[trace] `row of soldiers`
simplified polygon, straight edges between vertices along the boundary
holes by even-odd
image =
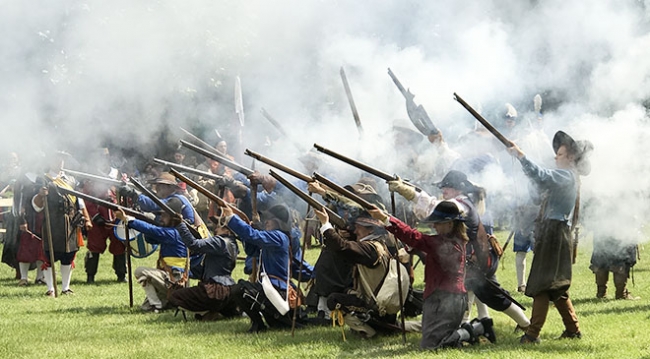
[[[429,224],[436,235],[423,234],[388,213],[374,181],[366,178],[347,186],[348,190],[370,202],[374,208],[360,207],[340,193],[316,181],[308,182],[309,192],[320,194],[328,209],[314,207],[324,247],[314,267],[302,259],[300,219],[292,205],[292,195],[271,176],[252,171],[246,175],[229,171],[217,161],[207,160],[204,169],[221,178],[197,177],[197,182],[217,193],[225,202],[207,201],[207,207],[200,207],[201,199],[169,172],[152,170],[149,179],[156,194],[172,211],[164,211],[156,201],[125,184],[110,188],[91,180],[78,182],[61,170],[65,154],[56,155],[46,174],[34,179],[31,193],[22,191],[21,206],[32,215],[20,227],[21,249],[27,234],[31,239],[47,238],[52,245],[36,255],[42,261],[49,295],[56,295],[51,263],[61,260],[62,294],[70,294],[70,265],[83,240],[82,227],[88,240],[87,281],[93,281],[99,256],[106,248],[106,239],[110,238],[117,280],[124,281],[126,273],[123,244],[115,240],[111,230],[117,219],[143,234],[146,241],[160,246],[160,257],[157,268],[137,268],[134,275],[147,294],[142,310],[157,312],[169,307],[200,313],[199,318],[230,317],[244,311],[252,321],[251,332],[260,332],[267,328],[299,326],[334,317],[364,337],[374,336],[377,331],[422,330],[422,348],[458,346],[463,342],[476,343],[481,335],[492,342],[496,340],[487,308],[503,312],[525,331],[521,342],[537,342],[548,308],[548,301],[553,301],[563,317],[566,329],[562,337],[579,338],[581,334],[567,291],[570,283],[570,268],[558,278],[540,276],[546,263],[534,260],[528,285],[523,290],[534,299],[532,319],[527,318],[518,304],[499,284],[495,276],[500,252],[491,235],[491,226],[482,219],[485,191],[468,180],[464,171],[451,170],[435,185],[442,195],[442,201],[398,178],[388,182],[389,188],[409,201],[420,224]],[[578,166],[586,163],[590,147],[559,131],[552,142],[559,170],[549,170],[533,164],[516,145],[508,150],[522,163],[525,174],[545,190],[547,201],[542,206],[541,218],[554,226],[536,231],[536,254],[550,248],[563,254],[559,265],[566,269],[566,256],[571,253],[567,231],[576,191]],[[410,266],[406,249],[425,258],[425,288],[422,302],[415,301],[418,292],[400,283],[413,281],[400,275],[386,279],[393,266],[408,274]],[[91,201],[59,192],[61,187],[80,189],[84,194],[114,202],[121,197],[124,204],[134,205],[138,211],[154,213],[148,217],[135,218],[122,209],[112,211]],[[317,309],[317,318],[309,318],[297,310],[291,318],[292,308],[300,308],[300,287],[291,280],[302,282],[313,280],[309,301]],[[235,283],[231,276],[238,254],[237,239],[241,242],[247,257],[246,271],[252,280]],[[396,315],[401,310],[416,315],[423,311],[423,321],[398,323]],[[377,297],[384,287],[400,292],[397,309],[390,300]],[[197,287],[185,288],[190,276],[201,280]],[[109,165],[100,175],[119,178]],[[470,321],[471,302],[477,305],[478,317]],[[334,226],[329,221],[334,213],[345,222]],[[93,232],[103,245],[90,247]],[[410,298],[410,310],[402,309],[406,297]],[[433,143],[445,145],[440,135]],[[226,156],[223,145],[215,151]],[[310,230],[303,226],[304,238]]]

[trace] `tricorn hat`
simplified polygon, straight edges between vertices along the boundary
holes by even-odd
[[[456,203],[452,201],[441,201],[434,209],[432,213],[426,218],[421,223],[438,223],[452,221],[464,221],[463,215],[461,211]]]

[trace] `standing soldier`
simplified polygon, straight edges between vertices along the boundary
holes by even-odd
[[[535,245],[534,254],[525,294],[533,299],[531,323],[526,332],[520,339],[521,343],[540,343],[539,335],[547,317],[550,300],[554,303],[562,318],[565,328],[560,338],[581,338],[577,317],[568,293],[572,276],[572,263],[571,226],[576,224],[579,205],[579,193],[580,175],[587,175],[590,171],[588,156],[594,146],[588,141],[576,141],[564,132],[558,130],[553,139],[553,147],[557,169],[549,169],[543,168],[531,161],[517,145],[508,148],[509,153],[519,159],[524,172],[542,191],[542,201],[535,234]]]

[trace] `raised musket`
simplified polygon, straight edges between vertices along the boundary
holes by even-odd
[[[268,165],[278,169],[288,174],[306,182],[313,182],[314,180],[313,178],[298,171],[277,162],[271,159],[253,151],[247,148],[244,153],[247,155]]]
[[[386,181],[398,180],[398,176],[390,174],[355,160],[319,145],[315,143],[314,146],[318,151],[326,154],[348,164],[361,170],[381,178]],[[421,192],[422,189],[413,184],[408,182],[403,182],[406,184],[413,187],[417,192]]]
[[[363,129],[358,111],[355,104],[351,91],[347,78],[345,71],[342,66],[340,69],[340,74],[343,84],[348,101],[350,105],[354,120],[360,137],[364,136],[363,135]]]
[[[190,173],[210,179],[217,181],[223,181],[224,177],[213,173],[200,170],[190,167],[182,165],[175,163],[155,158],[152,160],[156,163],[167,166],[174,169],[185,172]]]
[[[62,168],[61,170],[68,174],[69,174],[77,178],[98,182],[106,184],[110,186],[118,186],[127,185],[131,186],[130,183],[111,178],[87,173],[83,172],[66,169]]]
[[[250,219],[237,207],[225,201],[196,182],[185,176],[173,168],[171,168],[170,171],[175,177],[184,182],[189,186],[195,189],[200,193],[201,193],[221,207],[229,206],[239,217],[247,223],[250,223]]]
[[[213,151],[215,150],[214,147],[207,143],[197,136],[188,131],[181,127],[179,127],[181,131],[182,131],[188,136],[194,140],[194,141],[202,146],[207,149]]]
[[[153,225],[160,226],[161,224],[154,220],[148,217],[143,213],[105,200],[73,190],[58,186],[57,187],[57,191],[63,194],[77,197],[97,204],[98,205],[105,207],[114,211],[122,210],[126,214],[137,219],[141,220]]]
[[[373,204],[367,201],[351,191],[335,183],[327,178],[316,172],[313,173],[313,178],[318,181],[324,184],[331,189],[356,203],[364,209],[366,210],[371,209],[375,209],[378,207]]]
[[[265,108],[261,108],[261,113],[281,134],[283,136],[290,141],[295,148],[300,152],[304,152],[304,148],[294,141],[289,137],[284,129],[278,121],[273,117],[271,115]]]
[[[455,100],[460,103],[463,107],[491,133],[503,144],[508,148],[513,147],[513,142],[508,139],[503,135],[474,109],[458,95],[455,92],[453,95]]]
[[[248,177],[255,172],[251,169],[247,168],[234,162],[227,158],[212,151],[209,151],[183,140],[180,140],[181,145],[192,150],[193,151],[203,155],[204,156],[214,160],[230,168],[243,174]]]
[[[439,134],[439,131],[433,123],[422,105],[416,105],[413,100],[414,96],[410,91],[410,89],[405,89],[404,87],[391,70],[389,67],[387,72],[404,97],[406,101],[407,112],[411,121],[418,130],[425,136],[435,135]]]
[[[173,217],[180,215],[177,213],[167,205],[165,201],[161,200],[157,195],[143,185],[137,180],[131,176],[130,180],[136,188],[142,192],[154,202],[159,207],[166,213],[170,216]],[[186,223],[188,230],[198,239],[202,238],[201,234],[198,231],[186,218],[181,219]]]
[[[269,172],[271,176],[281,183],[292,192],[307,203],[311,207],[326,211],[330,219],[330,222],[339,228],[345,229],[347,226],[345,220],[336,213],[322,204],[315,200],[315,199],[292,184],[270,168]]]

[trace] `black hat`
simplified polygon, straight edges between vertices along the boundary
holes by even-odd
[[[554,136],[553,141],[553,149],[556,154],[560,147],[565,145],[569,153],[574,155],[576,167],[579,174],[585,176],[589,174],[591,170],[590,162],[588,158],[595,147],[593,145],[589,140],[582,140],[576,141],[569,135],[562,131],[558,131]]]
[[[467,191],[473,187],[472,183],[468,181],[466,174],[462,172],[455,170],[450,170],[444,177],[440,182],[436,183],[437,187],[440,188],[446,187],[455,189],[463,192]]]
[[[452,201],[441,201],[434,209],[432,213],[426,218],[421,223],[437,223],[451,221],[464,221],[463,216],[457,204]]]
[[[165,202],[166,205],[175,212],[180,214],[185,206],[183,202],[178,198],[174,196]]]
[[[264,221],[269,220],[273,220],[277,222],[280,230],[288,233],[291,229],[291,224],[290,220],[291,218],[289,210],[287,206],[282,204],[278,204],[273,206],[267,210],[261,213],[261,219]]]

